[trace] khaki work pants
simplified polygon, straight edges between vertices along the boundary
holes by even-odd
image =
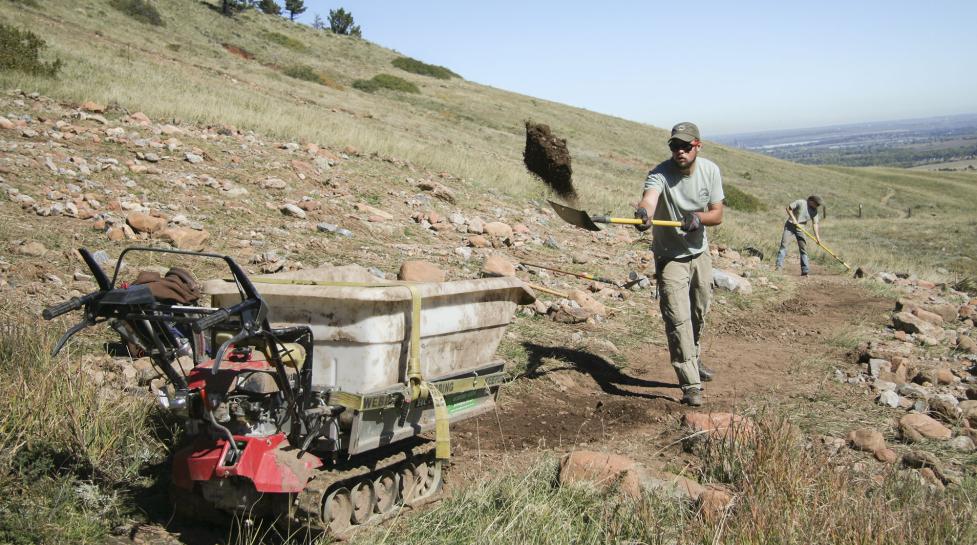
[[[700,337],[706,315],[710,307],[712,292],[712,272],[711,259],[707,251],[694,256],[670,259],[664,258],[656,260],[660,306],[665,326],[671,362],[683,390],[693,387],[702,388],[698,368]]]

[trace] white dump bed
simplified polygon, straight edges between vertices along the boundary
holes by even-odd
[[[256,280],[255,285],[269,306],[269,319],[275,327],[310,325],[314,338],[313,363],[313,389],[336,388],[349,392],[368,393],[404,383],[409,354],[412,302],[411,291],[405,286],[360,287],[266,283]],[[459,374],[490,362],[518,304],[533,302],[533,295],[518,278],[503,277],[436,283],[414,283],[421,297],[421,339],[420,358],[423,377],[427,379]],[[233,282],[212,281],[205,286],[214,306],[228,306],[241,301]],[[290,273],[289,277],[301,283],[300,275]]]

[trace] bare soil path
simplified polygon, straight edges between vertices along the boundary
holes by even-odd
[[[680,392],[664,346],[650,345],[626,355],[628,364],[621,368],[599,356],[579,350],[529,344],[530,372],[503,391],[497,412],[454,427],[453,442],[457,445],[453,471],[463,483],[493,465],[485,460],[550,451],[556,454],[578,448],[612,451],[643,459],[667,449],[667,445],[678,436],[677,420],[689,409],[679,403]],[[706,363],[717,373],[714,381],[705,384],[705,406],[696,410],[731,412],[748,403],[776,404],[779,400],[811,391],[810,367],[826,361],[843,362],[846,353],[836,340],[863,325],[883,324],[892,302],[870,294],[845,276],[817,275],[798,280],[797,296],[764,307],[736,310],[725,315],[711,314],[703,341]],[[802,374],[809,378],[795,381]]]

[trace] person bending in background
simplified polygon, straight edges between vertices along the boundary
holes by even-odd
[[[787,253],[791,237],[796,238],[800,256],[801,276],[807,276],[810,272],[808,255],[806,249],[806,237],[797,225],[806,225],[808,221],[812,221],[815,239],[819,245],[821,241],[819,221],[822,215],[818,209],[824,205],[824,199],[816,195],[811,195],[805,200],[799,199],[789,204],[786,208],[788,216],[784,226],[780,247],[776,260],[776,270],[782,270]]]
[[[674,126],[668,141],[672,156],[650,171],[644,183],[643,195],[634,216],[644,221],[637,228],[642,231],[652,227],[651,219],[681,221],[681,228],[654,226],[652,248],[655,258],[661,312],[664,321],[671,362],[683,391],[682,403],[694,406],[702,405],[701,382],[712,380],[713,372],[701,364],[700,337],[712,296],[712,268],[705,226],[716,226],[722,223],[724,195],[720,171],[714,162],[697,156],[702,147],[698,126],[684,121]]]

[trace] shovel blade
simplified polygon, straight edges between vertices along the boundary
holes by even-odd
[[[589,231],[600,231],[598,225],[591,219],[590,215],[583,211],[574,209],[549,200],[548,202],[558,216],[566,222]]]

